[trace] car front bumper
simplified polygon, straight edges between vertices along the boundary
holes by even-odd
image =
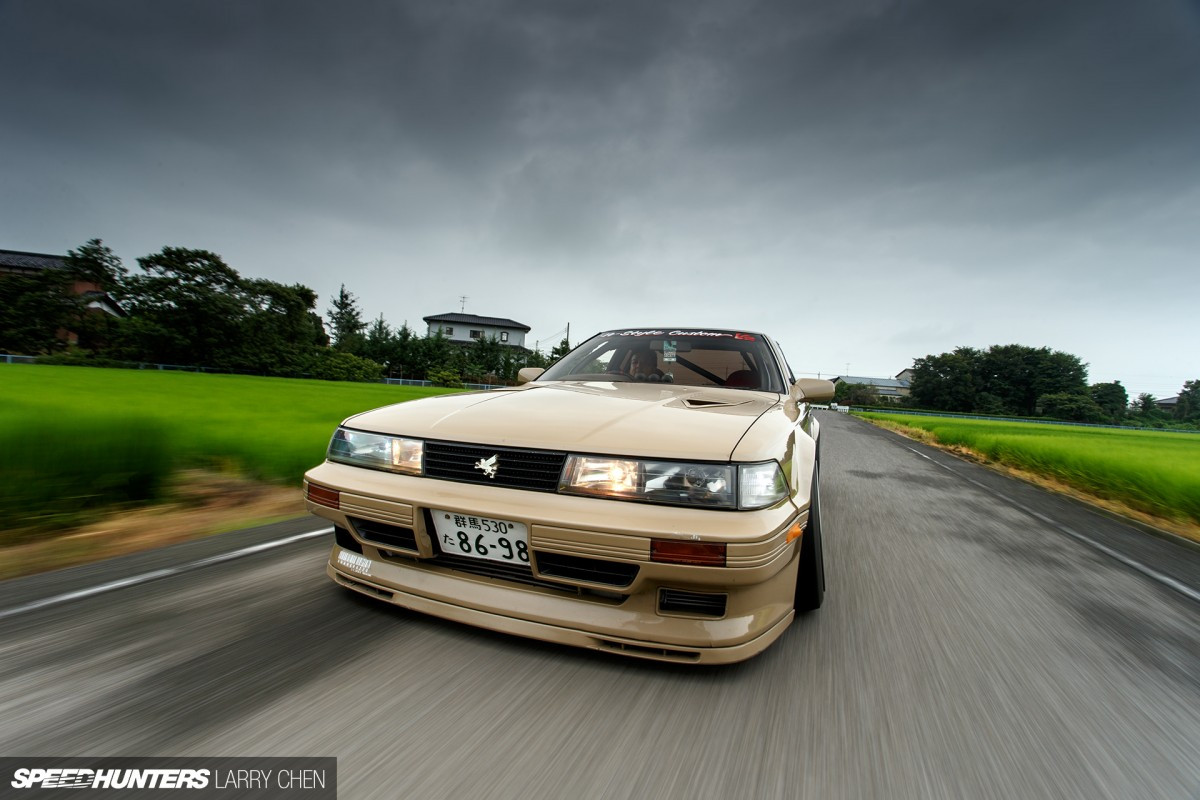
[[[309,471],[305,483],[340,493],[337,508],[307,500],[308,510],[341,528],[326,571],[340,586],[420,612],[489,629],[554,642],[656,660],[695,663],[731,663],[751,657],[770,645],[792,621],[799,540],[788,541],[788,533],[807,516],[788,502],[756,512],[730,512],[672,507],[534,492],[398,475],[327,462]],[[530,574],[518,580],[474,570],[472,564],[441,557],[431,536],[431,508],[519,522],[529,526]],[[651,539],[726,543],[727,559],[725,567],[669,564],[650,561]],[[621,566],[634,576],[624,585],[574,574],[553,574],[545,567],[552,557]],[[393,546],[395,539],[375,534],[380,524],[411,538],[406,546]],[[700,599],[699,611],[667,601],[679,597]]]

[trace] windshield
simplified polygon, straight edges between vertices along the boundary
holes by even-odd
[[[780,374],[770,347],[762,335],[738,332],[692,329],[620,330],[601,333],[579,346],[539,377],[538,381],[657,382],[691,386],[718,386],[785,393]]]

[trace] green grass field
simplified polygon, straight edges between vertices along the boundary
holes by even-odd
[[[254,479],[298,485],[303,471],[321,461],[333,430],[344,417],[370,408],[451,391],[443,389],[206,374],[30,365],[0,365],[0,544],[36,531],[56,529],[83,521],[114,505],[150,502],[160,498],[171,474],[182,469],[200,468],[236,474]]]
[[[1133,509],[1188,525],[1200,525],[1200,435],[1193,434],[1020,423],[897,414],[863,413],[862,418],[889,422],[930,432],[939,444],[965,447],[992,461],[1051,478],[1098,497],[1124,504]]]

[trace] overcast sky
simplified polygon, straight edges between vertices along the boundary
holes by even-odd
[[[59,254],[99,236],[129,265],[166,245],[212,249],[243,275],[312,286],[324,315],[341,282],[358,297],[365,316],[424,330],[423,316],[460,310],[519,320],[547,351],[569,322],[573,344],[604,328],[667,324],[744,328],[776,335],[799,373],[892,376],[922,356],[967,346],[1017,343],[1068,351],[1090,364],[1091,382],[1121,380],[1130,392],[1169,396],[1200,373],[1200,7],[1196,0],[796,0],[772,2],[354,0],[316,3],[298,0],[0,0],[0,248]]]

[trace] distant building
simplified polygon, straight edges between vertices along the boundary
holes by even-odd
[[[876,395],[885,402],[897,402],[902,398],[908,396],[910,392],[910,379],[901,376],[911,375],[911,370],[904,370],[895,378],[877,378],[857,376],[838,376],[832,379],[836,387],[839,383],[852,384],[860,384],[870,386]]]
[[[460,313],[449,313],[423,317],[428,327],[427,333],[431,336],[439,331],[452,342],[467,343],[480,339],[494,338],[502,344],[518,348],[525,349],[525,336],[532,328],[519,322],[506,318],[486,317]]]
[[[20,275],[31,276],[49,270],[66,271],[65,256],[7,250],[0,250],[0,281],[7,275]],[[85,298],[87,307],[92,313],[103,314],[115,317],[126,317],[125,312],[113,297],[108,294],[101,285],[88,281],[74,280],[72,288],[73,293]],[[73,344],[78,342],[78,335],[72,331],[60,331],[59,337]]]
[[[1177,407],[1179,398],[1177,395],[1173,397],[1158,399],[1155,400],[1155,406],[1161,411],[1169,413],[1173,413]]]

